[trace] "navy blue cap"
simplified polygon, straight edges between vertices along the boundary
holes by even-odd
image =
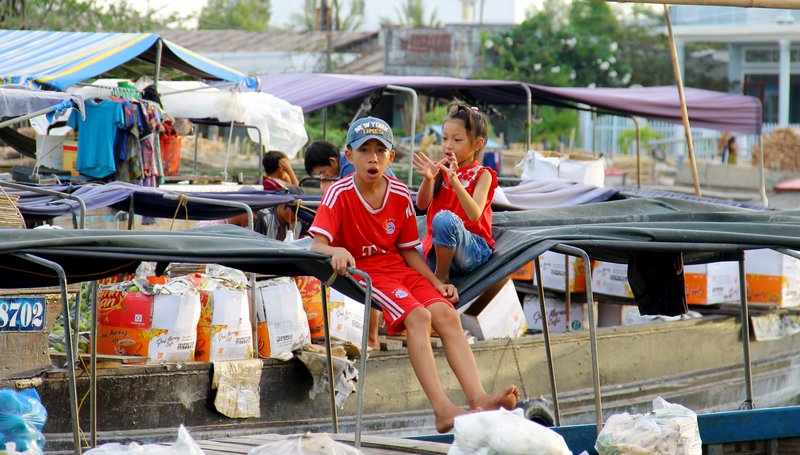
[[[393,149],[393,134],[390,126],[384,120],[374,117],[364,117],[353,122],[350,127],[347,134],[346,143],[347,147],[353,149],[357,149],[370,139],[377,139],[383,143],[389,150]]]

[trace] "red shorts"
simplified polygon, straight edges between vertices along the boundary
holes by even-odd
[[[440,292],[436,290],[430,282],[415,270],[408,268],[399,273],[395,268],[391,274],[379,273],[369,274],[372,279],[373,300],[380,304],[386,321],[387,333],[396,335],[406,329],[402,321],[412,310],[418,307],[426,307],[437,302],[444,302],[452,308],[453,306]],[[365,281],[359,280],[360,285],[365,286]]]

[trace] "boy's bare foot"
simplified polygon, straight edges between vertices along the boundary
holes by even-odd
[[[381,346],[379,341],[370,341],[372,340],[368,341],[368,348],[369,348],[375,351],[379,351],[381,350]]]
[[[436,430],[440,433],[445,433],[451,431],[454,426],[454,419],[461,415],[480,411],[480,409],[476,410],[466,410],[460,407],[452,406],[453,407],[441,413],[434,412],[436,421],[435,422]]]
[[[514,385],[510,385],[501,392],[490,393],[485,395],[472,406],[472,409],[492,410],[502,408],[513,411],[520,396],[518,388]]]

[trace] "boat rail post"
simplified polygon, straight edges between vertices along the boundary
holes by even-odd
[[[418,96],[416,91],[408,87],[400,86],[392,84],[388,84],[385,89],[407,93],[411,97],[412,103],[411,113],[410,136],[411,138],[410,143],[408,178],[408,186],[413,188],[413,182],[414,168],[413,161],[415,149],[415,139],[416,131],[417,113],[419,109],[418,104]]]
[[[741,405],[741,409],[754,409],[753,400],[752,371],[750,347],[749,313],[747,301],[746,279],[745,266],[744,251],[741,251],[738,261],[739,269],[740,291],[741,304],[740,306],[741,330],[745,376],[745,389],[746,397],[745,402]]]
[[[527,154],[531,147],[531,140],[532,118],[532,93],[528,84],[526,83],[519,83],[526,95],[527,118],[526,131],[526,144],[525,153]]]
[[[575,247],[562,244],[558,244],[552,248],[555,251],[583,258],[585,274],[587,299],[589,314],[590,347],[592,360],[592,373],[595,398],[595,409],[597,425],[597,433],[599,434],[603,427],[602,406],[602,402],[600,386],[599,363],[596,327],[597,320],[596,316],[595,305],[591,283],[591,268],[590,259],[587,253],[582,249]]]
[[[321,295],[323,318],[324,336],[325,342],[329,393],[333,431],[334,435],[339,433],[338,411],[336,406],[332,359],[332,350],[329,327],[329,317],[327,296],[328,284],[324,282],[322,284]]]
[[[253,212],[251,208],[248,204],[234,201],[228,201],[187,195],[183,193],[180,194],[176,193],[166,193],[162,195],[164,199],[173,200],[177,200],[180,198],[184,198],[188,202],[204,203],[205,204],[239,208],[245,211],[247,215],[248,225],[249,230],[254,230],[254,221]]]
[[[351,275],[355,274],[362,277],[365,288],[364,316],[361,348],[359,362],[359,374],[357,398],[356,423],[354,443],[355,450],[360,450],[363,415],[363,399],[366,376],[366,366],[370,318],[370,313],[372,301],[372,281],[370,276],[364,272],[358,269],[348,267],[349,276],[351,281],[358,285],[362,285]]]
[[[127,230],[132,230],[133,228],[135,213],[135,193],[131,193],[129,197],[128,218],[128,225]]]
[[[535,276],[537,279],[536,287],[539,294],[540,310],[542,317],[542,325],[545,344],[545,349],[548,367],[549,378],[551,387],[551,391],[553,403],[555,425],[560,427],[560,408],[558,399],[557,386],[553,358],[552,354],[549,327],[545,299],[543,284],[543,280],[539,256],[534,259]]]
[[[90,375],[90,447],[96,447],[97,443],[97,367],[97,313],[98,291],[98,282],[95,280],[89,284],[89,296],[91,297],[92,307],[91,340]],[[117,212],[121,214],[126,212]]]
[[[70,333],[71,327],[67,296],[67,284],[66,275],[64,269],[58,264],[49,260],[27,253],[12,253],[13,255],[53,270],[57,273],[61,290],[62,308],[62,313],[64,320],[64,328],[67,359],[66,369],[68,374],[69,382],[70,407],[73,436],[74,452],[79,455],[82,453],[79,429],[79,419],[77,403],[78,402],[77,395],[75,371],[75,360]]]
[[[76,222],[74,212],[72,212],[73,218],[73,223],[77,225],[77,228],[81,229],[85,229],[85,221],[87,209],[85,203],[81,197],[71,194],[22,184],[5,181],[0,181],[0,186],[2,186],[25,191],[30,191],[34,193],[42,194],[56,197],[60,199],[69,199],[77,202],[79,206],[80,216],[80,222]]]

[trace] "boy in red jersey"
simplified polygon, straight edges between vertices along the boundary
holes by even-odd
[[[488,394],[481,384],[473,354],[464,334],[459,315],[451,303],[459,300],[456,288],[437,279],[415,247],[420,244],[410,192],[402,182],[383,173],[395,157],[391,127],[381,119],[367,117],[355,121],[348,130],[346,157],[356,167],[353,174],[333,184],[326,190],[313,224],[309,232],[315,238],[311,250],[330,256],[333,269],[340,275],[347,275],[347,267],[357,267],[370,275],[373,281],[373,298],[381,305],[389,333],[394,334],[406,329],[408,334],[408,355],[415,373],[433,408],[437,430],[444,433],[451,430],[456,416],[468,412],[452,403],[442,388],[430,342],[430,328],[434,328],[442,339],[447,359],[467,398],[471,409],[486,410],[502,407],[512,410],[520,396],[516,386],[510,385],[504,391]]]

